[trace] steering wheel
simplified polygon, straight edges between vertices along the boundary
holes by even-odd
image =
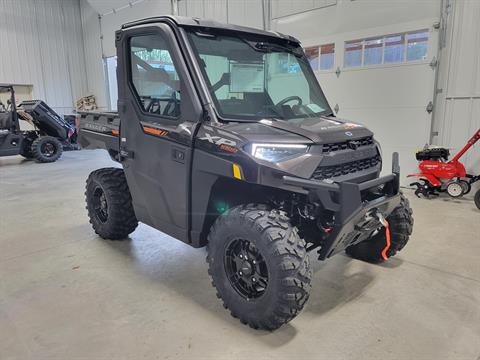
[[[291,101],[296,100],[298,106],[302,105],[303,101],[302,100],[299,96],[293,95],[295,96],[290,96],[285,98],[278,102],[275,106],[280,107],[286,104]]]

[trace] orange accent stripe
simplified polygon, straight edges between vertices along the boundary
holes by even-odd
[[[114,135],[119,135],[119,130],[117,130],[113,129],[112,131],[111,129],[111,133]]]
[[[143,129],[146,133],[158,136],[166,136],[168,133],[168,131],[154,128],[144,126]]]
[[[389,249],[391,245],[390,232],[389,224],[387,220],[385,220],[385,227],[386,241],[386,245],[381,254],[383,258],[385,261],[389,259],[388,258],[387,252]]]
[[[161,130],[153,128],[147,127],[143,127],[143,130],[147,133],[155,135],[159,135],[163,132]]]

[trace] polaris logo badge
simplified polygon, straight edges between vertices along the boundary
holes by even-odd
[[[349,131],[348,131],[344,133],[346,134],[344,135],[351,137],[353,136],[353,133]]]

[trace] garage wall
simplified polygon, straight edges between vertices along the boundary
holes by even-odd
[[[480,8],[480,2],[475,0],[463,0],[461,1],[450,1],[446,3],[447,30],[445,43],[441,53],[441,60],[440,75],[437,88],[439,89],[434,117],[434,134],[439,134],[433,137],[433,143],[452,148],[454,153],[464,146],[475,130],[480,128]],[[462,160],[467,165],[467,170],[478,174],[480,169],[480,144],[477,144],[474,149],[469,151]]]
[[[75,99],[85,95],[86,89],[86,73],[80,16],[80,6],[78,0],[44,0],[40,1],[30,0],[15,1],[9,0],[0,0],[0,82],[10,83],[33,86],[32,93],[33,97],[44,100],[59,113],[71,113]]]
[[[383,1],[369,0],[339,0],[335,2],[323,3],[325,6],[295,14],[295,10],[286,2],[279,0],[278,6],[289,7],[288,11],[280,9],[281,14],[294,13],[271,20],[272,29],[293,35],[300,39],[304,47],[335,43],[335,58],[333,68],[315,72],[324,90],[332,108],[338,107],[338,117],[362,123],[371,128],[382,145],[386,165],[383,170],[390,171],[390,158],[393,151],[399,152],[403,174],[415,172],[418,166],[413,153],[430,140],[431,115],[426,111],[427,104],[433,100],[434,92],[435,69],[430,66],[430,62],[437,54],[439,31],[434,28],[434,24],[440,20],[440,1],[388,0]],[[351,68],[344,67],[344,53],[345,41],[368,38],[391,34],[403,33],[423,29],[427,30],[429,39],[426,59],[412,62],[404,62],[392,64],[367,65]],[[402,183],[407,184],[408,180],[403,176]]]

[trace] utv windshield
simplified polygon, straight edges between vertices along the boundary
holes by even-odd
[[[274,118],[298,122],[303,118],[332,114],[332,112],[309,65],[308,61],[300,47],[295,47],[267,37],[235,35],[227,33],[204,33],[191,30],[189,35],[200,66],[220,116],[227,119],[250,120],[259,120],[267,118]]]

